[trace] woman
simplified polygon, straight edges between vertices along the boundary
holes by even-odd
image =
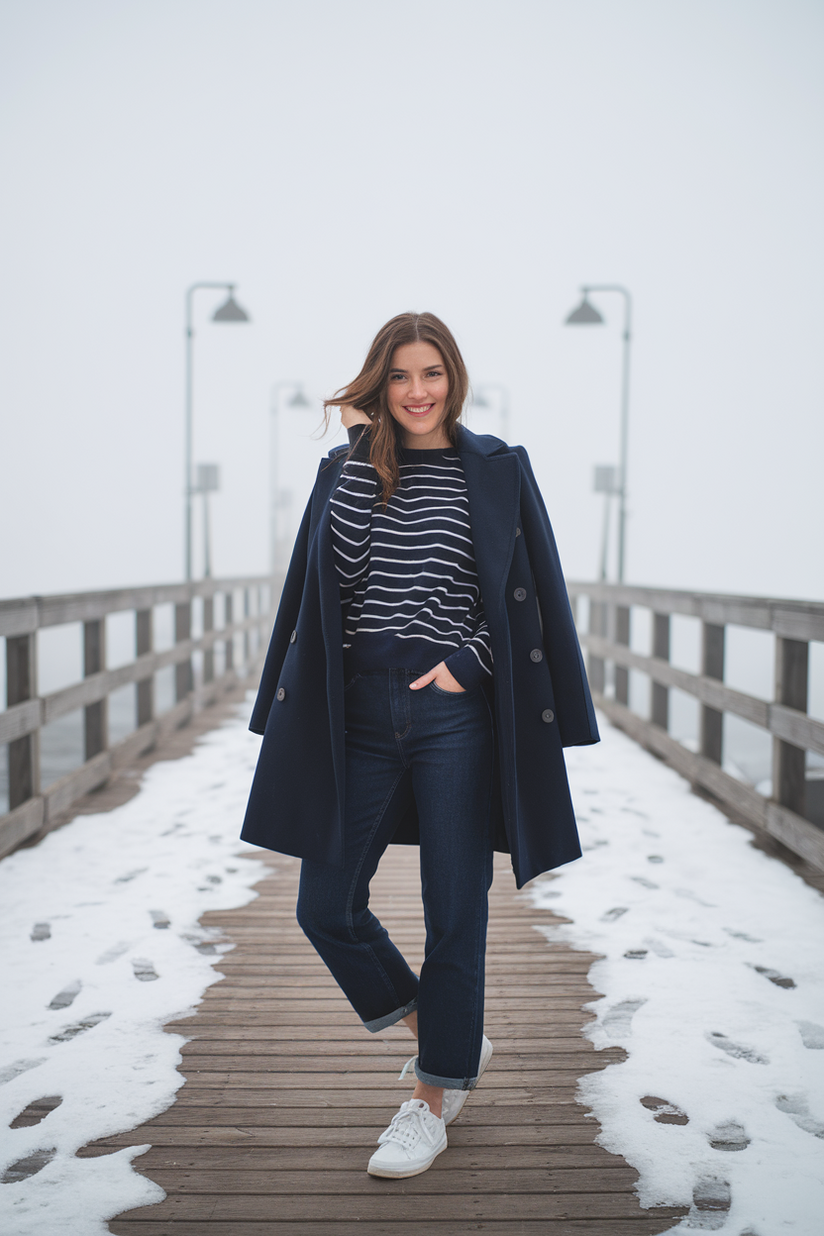
[[[375,1176],[408,1177],[426,1170],[447,1145],[446,1131],[489,1062],[493,1047],[483,1034],[484,955],[493,848],[510,853],[518,887],[538,874],[580,856],[561,746],[598,742],[595,718],[550,525],[525,451],[491,437],[477,437],[458,423],[469,387],[466,369],[453,335],[433,314],[396,316],[379,331],[358,377],[325,405],[340,408],[351,446],[334,450],[322,465],[294,547],[251,725],[264,739],[242,834],[244,840],[303,858],[297,919],[366,1026],[373,1033],[403,1019],[418,1040],[415,1090],[382,1135],[367,1170]],[[369,882],[388,843],[419,843],[427,945],[420,976],[414,974],[368,907]]]

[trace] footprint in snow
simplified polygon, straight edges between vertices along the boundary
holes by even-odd
[[[783,976],[778,972],[770,968],[764,966],[754,965],[752,968],[758,973],[762,975],[775,985],[782,988],[789,989],[794,989],[796,985],[793,979],[787,976]]]
[[[7,1083],[23,1073],[37,1067],[45,1062],[45,1058],[38,1058],[36,1059],[20,1059],[0,1069],[0,1085]]]
[[[30,937],[33,942],[37,942],[47,940],[51,938],[51,933],[50,924],[46,922],[39,922],[34,924]]]
[[[171,921],[165,911],[153,910],[150,913],[154,928],[159,929],[166,929],[170,926]]]
[[[0,1178],[0,1183],[18,1183],[38,1173],[53,1159],[57,1152],[56,1147],[41,1149],[23,1159],[19,1160],[8,1167]]]
[[[606,1012],[601,1021],[601,1027],[614,1038],[620,1038],[629,1037],[632,1032],[631,1023],[634,1015],[642,1005],[646,1003],[645,999],[640,998],[621,1001]]]
[[[750,1144],[750,1140],[743,1126],[734,1121],[729,1121],[717,1126],[709,1135],[710,1146],[714,1149],[729,1152],[743,1151]]]
[[[810,1113],[807,1101],[804,1095],[781,1095],[776,1100],[776,1106],[778,1110],[788,1114],[798,1127],[818,1138],[824,1139],[824,1123],[815,1119]]]
[[[53,1045],[69,1041],[78,1035],[93,1028],[112,1015],[109,1011],[91,1015],[72,1025],[65,1027],[54,1035],[49,1037],[48,1042]]]
[[[824,1027],[808,1021],[800,1021],[796,1023],[799,1029],[804,1047],[810,1049],[824,1049]]]
[[[150,981],[157,980],[159,977],[154,968],[153,964],[150,960],[142,958],[134,958],[132,961],[132,967],[136,978],[141,981]]]
[[[747,942],[754,943],[759,943],[763,942],[761,939],[753,937],[742,931],[737,931],[726,927],[722,930],[732,938],[741,939]]]
[[[602,914],[600,922],[610,922],[615,921],[628,912],[628,907],[614,907]]]
[[[96,964],[101,965],[107,964],[115,960],[124,954],[131,946],[131,942],[121,941],[111,947],[107,950],[97,959]]]
[[[718,1230],[725,1226],[731,1203],[731,1190],[728,1182],[720,1178],[708,1177],[699,1181],[695,1186],[693,1192],[693,1204],[686,1222],[690,1228],[705,1230]]]
[[[657,864],[665,862],[663,856],[657,855],[647,855],[647,861],[651,863]]]
[[[61,990],[52,1000],[48,1006],[48,1008],[53,1010],[62,1009],[70,1006],[80,991],[82,986],[81,980],[77,979]]]
[[[656,1123],[686,1125],[689,1117],[676,1105],[663,1098],[648,1095],[640,1099],[641,1104],[648,1110],[653,1111]]]
[[[623,956],[628,959],[643,960],[648,954],[648,949],[640,948],[626,950]]]
[[[649,938],[645,942],[653,952],[658,956],[665,959],[674,957],[675,953],[659,940]]]
[[[720,1032],[708,1032],[705,1036],[711,1044],[736,1059],[742,1059],[752,1063],[769,1064],[768,1059],[760,1055],[753,1049],[740,1044],[736,1043]]]
[[[652,890],[656,890],[660,888],[660,886],[652,881],[640,876],[630,876],[629,878],[645,888]]]
[[[710,903],[704,900],[691,890],[677,887],[674,891],[677,896],[690,900],[704,907],[711,908],[716,908],[714,903]]]
[[[124,884],[131,881],[147,871],[149,867],[143,867],[124,874],[118,877],[114,881],[115,884]]]
[[[45,1096],[32,1102],[11,1121],[9,1127],[13,1129],[35,1126],[43,1121],[49,1113],[61,1105],[63,1101],[62,1096]]]

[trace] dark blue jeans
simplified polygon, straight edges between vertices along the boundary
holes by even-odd
[[[408,686],[419,674],[393,669],[358,675],[346,688],[346,772],[345,867],[303,860],[297,912],[300,924],[369,1031],[377,1032],[417,1009],[419,1038],[416,1072],[420,1081],[445,1088],[468,1089],[477,1079],[483,1024],[484,974],[488,891],[492,878],[491,794],[493,763],[492,721],[482,688],[460,693],[444,692],[433,684],[413,692]],[[422,893],[426,932],[425,957],[418,978],[369,908],[369,883],[401,817],[414,798],[419,817]]]

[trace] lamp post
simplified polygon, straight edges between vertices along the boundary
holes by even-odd
[[[497,392],[498,396],[496,403],[501,429],[501,435],[504,440],[508,441],[509,411],[509,394],[507,388],[501,384],[493,383],[487,383],[480,387],[477,393],[473,393],[473,401],[472,406],[483,409],[488,409],[496,405],[489,402],[488,393]]]
[[[281,393],[287,390],[292,390],[293,394],[286,402],[288,407],[310,409],[312,405],[306,396],[301,383],[293,381],[280,381],[272,387],[270,402],[271,419],[270,424],[270,574],[274,575],[280,565],[279,514],[281,507],[285,505],[285,491],[281,490],[279,478],[280,417]]]
[[[211,543],[209,509],[209,494],[218,491],[220,487],[219,478],[219,464],[197,464],[196,481],[194,492],[201,495],[203,499],[204,570],[204,578],[208,579],[212,576],[211,559]]]
[[[604,323],[604,318],[588,300],[589,292],[615,292],[624,296],[625,312],[623,338],[623,362],[620,429],[620,456],[617,492],[619,499],[618,555],[618,583],[623,582],[625,567],[628,431],[629,399],[629,385],[632,301],[629,291],[620,284],[581,286],[583,296],[581,304],[565,318],[565,325],[591,325]]]
[[[202,289],[219,289],[228,291],[227,299],[213,314],[212,320],[216,322],[249,322],[249,316],[234,300],[234,284],[222,282],[197,282],[188,288],[186,294],[186,392],[185,415],[185,576],[188,583],[192,578],[192,501],[195,491],[192,472],[193,430],[193,343],[194,339],[193,316],[194,293]]]

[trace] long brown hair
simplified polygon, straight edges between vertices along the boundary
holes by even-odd
[[[330,408],[351,405],[366,413],[372,422],[370,460],[382,482],[382,500],[385,507],[400,482],[398,451],[402,445],[401,430],[389,411],[387,390],[392,359],[396,348],[409,343],[426,342],[435,347],[441,356],[448,377],[448,390],[443,427],[450,441],[455,444],[457,437],[457,426],[468,392],[469,382],[465,364],[453,335],[442,321],[431,313],[410,313],[399,314],[385,324],[376,335],[360,372],[355,379],[324,402],[324,414],[327,427],[331,416]]]

